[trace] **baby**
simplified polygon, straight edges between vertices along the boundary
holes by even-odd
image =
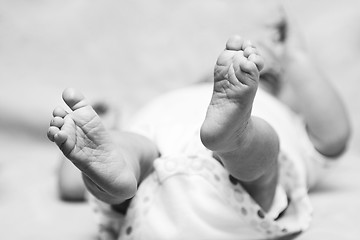
[[[309,226],[312,210],[307,191],[321,178],[320,173],[330,165],[345,149],[350,133],[349,121],[342,103],[336,93],[312,62],[295,33],[288,32],[286,40],[279,38],[273,46],[258,44],[263,53],[271,54],[271,48],[280,43],[284,48],[279,56],[280,74],[275,76],[273,69],[266,67],[260,50],[252,43],[239,36],[233,36],[227,41],[225,49],[218,58],[215,67],[213,84],[204,83],[170,93],[156,100],[140,111],[127,131],[110,131],[103,124],[99,116],[80,91],[70,88],[64,90],[62,97],[70,111],[59,107],[54,109],[47,138],[55,142],[65,156],[82,172],[85,185],[97,202],[106,219],[101,224],[102,239],[263,239],[297,235]],[[127,203],[132,199],[129,208],[124,208],[122,203]]]

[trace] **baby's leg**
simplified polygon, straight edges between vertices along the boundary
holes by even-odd
[[[233,177],[237,178],[249,192],[256,201],[266,210],[270,208],[276,187],[277,179],[277,159],[279,148],[279,144],[277,135],[269,124],[262,119],[251,116],[252,105],[257,90],[259,79],[259,72],[263,67],[263,60],[253,45],[239,37],[237,36],[229,39],[226,45],[226,49],[219,57],[215,66],[214,81],[214,92],[207,113],[205,120],[201,128],[201,138],[205,146],[214,152],[221,160],[225,167]]]
[[[150,141],[134,134],[128,133],[119,133],[116,138],[107,131],[102,123],[100,118],[86,100],[81,93],[73,89],[66,89],[63,93],[63,98],[65,102],[72,110],[68,113],[62,108],[56,108],[53,113],[53,117],[48,133],[48,138],[52,141],[56,143],[63,153],[83,174],[84,181],[86,186],[90,192],[100,199],[111,204],[118,204],[131,197],[135,194],[137,187],[137,183],[141,176],[151,164],[147,163],[153,160],[157,155],[157,149]]]
[[[351,131],[350,122],[348,116],[347,111],[341,98],[323,71],[319,67],[314,60],[313,53],[308,50],[303,37],[293,20],[288,15],[287,34],[287,38],[285,43],[284,68],[284,84],[283,89],[279,97],[285,103],[300,114],[303,117],[306,124],[309,136],[315,148],[321,153],[330,157],[336,157],[343,153],[348,143]]]

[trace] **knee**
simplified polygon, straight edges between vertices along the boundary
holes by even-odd
[[[341,129],[337,129],[337,131],[333,131],[331,135],[326,137],[327,138],[317,138],[309,134],[310,138],[313,143],[316,150],[323,155],[330,158],[334,158],[338,157],[343,154],[346,150],[351,137],[351,129],[350,124],[348,125],[344,125]]]

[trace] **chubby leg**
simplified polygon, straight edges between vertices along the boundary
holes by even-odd
[[[259,79],[259,72],[263,67],[264,63],[262,58],[258,53],[256,49],[249,41],[245,41],[240,37],[236,36],[229,39],[226,45],[226,49],[219,57],[215,66],[213,95],[210,104],[208,108],[206,117],[201,128],[201,137],[203,144],[217,155],[231,175],[240,181],[258,203],[262,206],[265,211],[271,206],[277,182],[277,159],[279,148],[279,143],[277,135],[273,129],[267,122],[262,119],[251,116],[252,105],[257,90]]]
[[[131,197],[136,193],[137,185],[142,176],[151,166],[151,162],[158,154],[156,146],[147,139],[135,134],[123,132],[112,134],[104,127],[100,118],[89,104],[81,93],[73,89],[66,89],[63,93],[63,98],[65,102],[71,109],[69,113],[64,109],[59,107],[54,110],[52,119],[48,133],[48,137],[51,141],[55,142],[66,157],[82,172],[85,185],[91,193],[101,200],[111,204],[118,204]]]
[[[283,58],[284,72],[284,78],[283,87],[279,97],[284,102],[301,115],[302,115],[306,123],[309,136],[315,148],[321,153],[329,157],[337,157],[344,151],[348,143],[351,133],[351,127],[347,112],[343,102],[336,90],[332,85],[325,73],[321,69],[314,59],[313,54],[307,47],[304,38],[293,19],[288,14],[287,19],[287,32],[285,44],[285,50]]]

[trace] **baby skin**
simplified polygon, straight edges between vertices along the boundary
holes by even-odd
[[[110,203],[116,203],[132,197],[135,194],[137,185],[136,176],[131,165],[127,163],[123,156],[120,153],[110,133],[106,130],[99,117],[80,92],[69,88],[64,91],[62,97],[65,102],[71,110],[69,113],[61,107],[55,108],[48,132],[48,138],[57,144],[63,153],[83,174],[85,184],[89,190],[91,192],[100,199]]]
[[[232,176],[242,183],[252,197],[262,206],[265,211],[270,208],[274,194],[277,181],[277,158],[279,150],[279,142],[277,134],[267,122],[260,118],[251,116],[252,105],[259,83],[260,72],[264,65],[263,59],[259,54],[255,46],[250,42],[245,40],[238,36],[234,36],[227,41],[226,48],[220,55],[217,61],[214,72],[214,83],[213,94],[207,112],[206,117],[201,128],[201,140],[206,147],[214,152],[214,155],[218,157]]]
[[[211,101],[209,105],[206,117],[201,128],[201,138],[204,145],[211,150],[221,161],[232,176],[242,183],[256,201],[267,211],[271,205],[277,181],[277,158],[279,146],[277,135],[274,131],[264,120],[251,116],[252,105],[258,86],[260,72],[264,65],[263,60],[254,46],[237,35],[228,40],[225,50],[220,54],[215,67],[214,76],[214,89]],[[48,133],[48,138],[57,145],[66,157],[83,173],[85,185],[94,196],[110,204],[118,204],[131,197],[136,193],[137,186],[151,169],[152,162],[159,156],[159,152],[155,144],[145,137],[129,132],[110,133],[104,126],[99,117],[81,93],[73,89],[66,89],[63,93],[63,100],[70,109],[69,111],[59,107],[54,110]]]

